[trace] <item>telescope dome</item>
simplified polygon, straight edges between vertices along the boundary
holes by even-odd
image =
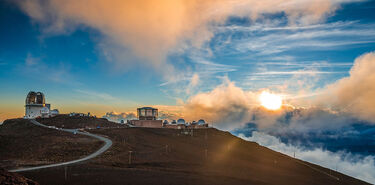
[[[205,124],[205,121],[202,119],[201,119],[197,122],[200,126],[201,125]]]
[[[30,91],[27,96],[26,100],[26,104],[45,104],[45,97],[43,93],[39,92]]]
[[[185,124],[185,120],[181,118],[182,119],[178,119],[177,121],[177,124]]]

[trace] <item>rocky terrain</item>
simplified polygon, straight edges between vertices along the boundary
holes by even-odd
[[[14,173],[7,172],[6,170],[2,169],[0,169],[0,184],[3,185],[39,185],[38,183],[30,179],[24,177],[18,174]]]
[[[54,129],[43,128],[35,125],[24,119],[12,119],[10,120],[6,120],[0,127],[0,167],[8,169],[30,166],[35,166],[73,160],[87,155],[98,149],[102,144],[102,142],[87,136],[77,135],[59,131]]]
[[[88,117],[75,115],[77,116],[70,116],[65,114],[61,114],[51,118],[41,118],[35,119],[39,122],[46,125],[55,126],[61,128],[86,128],[86,129],[90,128],[94,129],[99,127],[102,128],[122,128],[127,126],[123,124],[120,124],[116,123],[106,120],[108,119],[102,118]]]

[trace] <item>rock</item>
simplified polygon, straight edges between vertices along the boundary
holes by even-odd
[[[12,173],[7,171],[3,169],[0,169],[0,184],[3,185],[38,185],[40,184],[36,182],[23,176],[16,173]]]

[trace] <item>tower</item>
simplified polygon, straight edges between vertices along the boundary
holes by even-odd
[[[39,92],[30,91],[27,96],[26,98],[25,105],[25,118],[27,119],[31,119],[44,116],[49,114],[50,109],[50,105],[45,103],[45,97],[43,93]]]

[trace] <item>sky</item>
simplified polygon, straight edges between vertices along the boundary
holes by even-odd
[[[197,94],[211,91],[227,81],[233,83],[244,91],[258,92],[264,88],[289,97],[311,97],[321,89],[348,75],[355,59],[361,55],[373,51],[375,38],[374,16],[375,3],[371,1],[300,1],[296,0],[255,2],[257,1],[209,1],[205,3],[180,1],[142,1],[137,3],[129,1],[95,1],[86,7],[85,1],[22,1],[1,1],[0,6],[0,71],[1,95],[0,116],[1,120],[14,117],[21,117],[24,113],[24,100],[29,90],[45,92],[47,101],[62,112],[91,112],[99,116],[109,112],[134,112],[136,107],[147,105],[164,107],[165,111],[174,112],[180,116],[182,106],[186,105]],[[304,104],[298,101],[298,106],[308,106],[312,103]]]
[[[289,154],[298,150],[302,159],[332,168],[332,161],[338,162],[345,173],[375,184],[375,174],[358,173],[359,170],[375,171],[375,136],[375,18],[375,1],[365,0],[209,0],[202,1],[194,0],[52,0],[48,1],[34,0],[2,0],[0,6],[0,121],[23,116],[25,99],[28,91],[41,91],[46,95],[46,102],[63,113],[76,112],[86,112],[115,121],[134,118],[136,107],[151,106],[159,108],[160,119],[170,119],[184,118],[188,121],[203,119],[218,128],[229,131],[247,140],[254,141],[278,151]],[[265,108],[259,98],[264,91],[282,98],[282,106],[275,111]]]

